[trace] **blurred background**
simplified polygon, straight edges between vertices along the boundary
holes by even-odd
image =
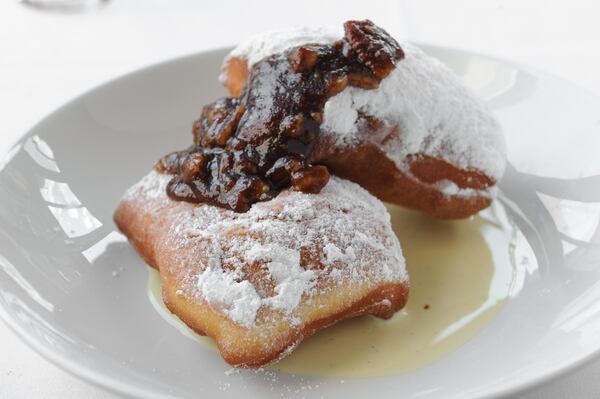
[[[343,1],[305,0],[294,2],[256,0],[251,1],[147,0],[1,0],[0,8],[0,158],[13,142],[44,116],[75,96],[110,79],[141,67],[175,57],[208,49],[232,45],[259,31],[298,25],[338,25],[350,18],[370,18],[401,40],[435,44],[473,51],[523,64],[555,74],[600,95],[600,52],[598,48],[600,3],[592,0],[549,1],[489,0],[485,1],[469,0]],[[116,398],[57,369],[22,344],[4,325],[0,326],[0,398]],[[596,362],[567,377],[514,398],[596,398],[600,389],[600,362]]]

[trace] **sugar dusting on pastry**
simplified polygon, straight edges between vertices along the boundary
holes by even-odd
[[[134,200],[139,197],[142,191],[143,195],[147,200],[144,205],[144,210],[148,211],[154,208],[151,207],[159,206],[169,201],[169,199],[166,195],[166,186],[172,177],[166,174],[157,173],[153,171],[142,178],[139,182],[128,189],[121,200]]]
[[[497,186],[492,186],[482,190],[480,190],[469,188],[461,188],[455,183],[449,180],[441,180],[432,185],[437,189],[446,196],[455,197],[462,197],[481,196],[486,197],[491,199],[495,198],[497,194],[498,188]]]
[[[390,217],[382,203],[356,184],[334,177],[318,195],[286,190],[273,200],[256,203],[244,214],[213,206],[181,203],[176,213],[172,215],[169,237],[163,244],[173,248],[196,247],[198,251],[191,254],[200,265],[201,272],[187,276],[186,282],[181,288],[183,295],[199,297],[240,325],[246,327],[253,327],[262,306],[281,311],[293,324],[298,322],[294,313],[300,303],[332,286],[367,281],[374,285],[384,282],[404,282],[408,279],[399,244],[391,228]],[[153,171],[127,191],[125,198],[143,198],[151,208],[169,200],[166,194],[168,177]],[[247,267],[259,267],[265,275],[260,281],[250,281]],[[177,268],[177,264],[167,266]]]
[[[351,143],[358,133],[357,124],[360,112],[373,116],[389,124],[399,124],[401,134],[394,140],[388,140],[382,148],[402,170],[406,170],[403,164],[407,155],[417,153],[443,158],[460,168],[479,170],[495,180],[499,180],[504,170],[505,160],[505,144],[500,126],[482,100],[476,97],[458,78],[454,73],[438,60],[426,54],[415,46],[402,43],[405,57],[382,83],[377,90],[365,90],[353,87],[349,87],[329,100],[325,107],[323,128],[337,135],[339,144]]]
[[[406,56],[387,77],[382,80],[379,89],[367,90],[350,86],[330,99],[325,106],[322,127],[325,133],[333,135],[333,142],[341,148],[359,142],[359,113],[376,117],[389,125],[398,124],[400,128],[400,136],[386,142],[380,146],[400,169],[407,172],[406,155],[420,153],[441,158],[462,169],[480,171],[498,182],[504,172],[506,155],[505,144],[501,128],[483,101],[468,89],[453,72],[437,59],[426,54],[415,46],[407,43],[400,43]],[[298,28],[283,32],[268,32],[252,37],[232,51],[225,61],[231,57],[241,57],[247,59],[250,66],[267,56],[291,47],[311,42],[330,43],[342,37],[342,32],[307,28]]]
[[[320,44],[332,43],[341,37],[341,33],[338,29],[323,27],[295,27],[295,28],[283,30],[274,30],[261,33],[252,36],[237,46],[231,52],[225,60],[227,63],[227,58],[234,57],[241,57],[246,59],[249,65],[253,65],[262,59],[270,55],[281,52],[288,48],[309,43]],[[220,75],[219,80],[223,81],[224,77]]]
[[[297,307],[303,294],[308,293],[315,283],[316,273],[312,270],[303,270],[300,263],[300,252],[296,250],[288,248],[278,244],[255,244],[245,254],[246,258],[249,262],[264,261],[275,284],[275,296],[265,299],[266,304],[272,308],[279,309],[288,314]]]

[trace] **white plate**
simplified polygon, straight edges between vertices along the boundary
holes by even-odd
[[[224,94],[215,77],[224,51],[208,52],[157,65],[126,76],[102,86],[69,103],[38,124],[11,151],[0,165],[0,315],[29,345],[56,364],[85,379],[115,391],[144,398],[169,397],[194,398],[203,397],[248,398],[288,396],[338,398],[373,396],[382,397],[464,398],[506,394],[553,377],[585,362],[600,350],[600,141],[599,100],[578,88],[553,77],[493,59],[454,50],[425,46],[427,51],[443,60],[488,101],[505,127],[511,164],[501,185],[503,199],[511,217],[523,233],[514,249],[516,260],[529,257],[538,261],[519,265],[517,288],[500,314],[472,340],[434,364],[410,373],[386,378],[347,380],[279,375],[274,379],[265,373],[243,372],[231,375],[219,356],[181,335],[157,314],[146,297],[147,271],[138,256],[115,230],[111,215],[122,192],[149,170],[154,161],[168,151],[185,147],[190,140],[190,123],[198,116],[201,105]]]

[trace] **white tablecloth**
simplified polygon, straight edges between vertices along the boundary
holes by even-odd
[[[197,51],[235,43],[249,33],[298,24],[338,24],[349,18],[371,18],[397,36],[419,41],[458,47],[525,63],[566,78],[600,95],[600,56],[597,41],[600,36],[600,26],[597,22],[600,6],[596,0],[546,1],[502,1],[456,0],[452,2],[427,0],[399,1],[350,1],[330,2],[310,0],[291,2],[257,0],[235,3],[231,1],[167,0],[112,0],[86,10],[57,10],[45,11],[25,6],[13,0],[1,0],[0,5],[0,157],[14,141],[43,116],[81,92],[116,76],[154,62]],[[0,398],[28,399],[32,398],[93,399],[117,397],[81,381],[60,370],[33,352],[0,323]],[[569,375],[516,397],[521,399],[554,398],[591,398],[600,395],[600,360]]]

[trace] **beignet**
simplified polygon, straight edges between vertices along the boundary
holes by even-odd
[[[257,367],[276,360],[288,354],[305,338],[326,327],[344,319],[364,314],[388,318],[405,305],[409,289],[408,277],[398,241],[391,228],[389,215],[380,202],[356,184],[336,177],[332,178],[319,194],[307,194],[287,189],[271,200],[256,203],[245,214],[215,206],[171,200],[166,193],[166,186],[172,176],[153,171],[126,192],[114,215],[115,222],[149,265],[158,269],[162,280],[164,301],[168,308],[195,331],[213,338],[226,362],[236,366]]]
[[[380,199],[423,211],[440,218],[462,218],[467,217],[488,206],[497,193],[496,185],[502,176],[506,161],[504,137],[500,126],[482,100],[469,90],[451,70],[438,60],[426,54],[415,46],[407,43],[400,43],[405,56],[387,76],[382,79],[377,88],[364,88],[348,86],[325,103],[317,152],[313,156],[313,161],[327,165],[332,173],[356,182]],[[240,95],[250,70],[264,58],[304,43],[330,44],[341,38],[341,34],[327,29],[300,28],[287,31],[268,32],[251,38],[234,49],[224,61],[220,79],[232,96]]]

